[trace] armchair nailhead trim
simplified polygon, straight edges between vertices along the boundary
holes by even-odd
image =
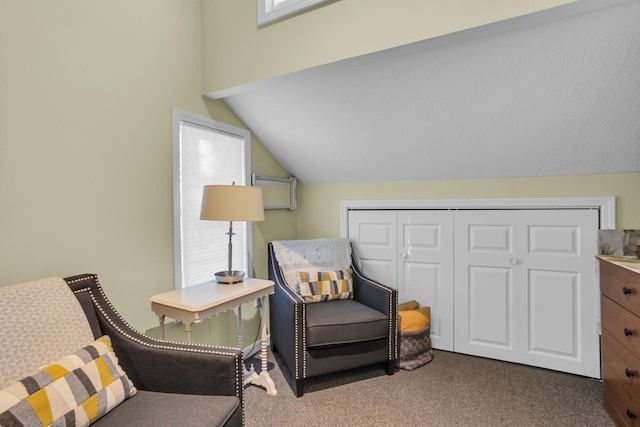
[[[294,348],[295,358],[294,356],[295,364],[295,379],[298,380],[299,378],[299,356],[298,358],[299,350],[299,343],[298,345],[299,339],[298,333],[299,323],[298,310],[294,308],[294,329],[295,333],[294,340]]]
[[[302,311],[301,316],[296,304],[294,308],[294,329],[295,333],[294,338],[294,351],[295,355],[294,359],[295,367],[295,371],[294,375],[296,380],[300,379],[300,364],[302,364],[302,379],[306,378],[306,311],[306,306],[299,297],[295,297],[291,294],[289,286],[286,283],[280,266],[276,265],[274,253],[271,257],[271,266],[277,277],[276,278],[275,285],[282,289],[282,293],[292,300],[295,303],[301,303]],[[300,322],[302,322],[302,347],[304,350],[302,353],[302,361],[300,361],[300,338],[298,332],[300,328]]]
[[[242,395],[244,387],[244,360],[243,356],[236,358],[236,396],[240,398],[242,403],[241,407],[242,421],[242,425],[245,426],[245,407]],[[241,353],[242,355],[245,353]]]
[[[394,336],[396,336],[395,331],[397,328],[397,316],[398,294],[397,292],[393,292],[390,288],[366,277],[361,273],[356,263],[354,262],[351,267],[353,272],[361,279],[378,287],[388,292],[389,296],[388,300],[389,306],[389,311],[388,356],[389,360],[395,359],[395,355],[398,354],[398,343]]]
[[[141,332],[139,333],[146,339],[159,343],[164,343],[165,345],[155,344],[151,344],[136,337],[123,330],[109,315],[103,307],[102,303],[106,302],[110,310],[117,314],[117,318],[128,328],[135,329],[121,317],[107,298],[96,276],[86,277],[87,278],[93,278],[95,281],[102,300],[98,300],[94,294],[93,290],[89,287],[76,290],[74,293],[88,292],[92,300],[94,305],[108,322],[108,323],[124,336],[131,340],[147,347],[169,349],[188,352],[196,352],[230,356],[234,355],[233,353],[216,351],[215,348],[226,348],[231,350],[235,348],[225,346],[215,347],[204,344],[191,344],[189,345],[203,347],[200,349],[187,348],[181,347],[185,344],[175,341],[161,340],[154,338]],[[75,283],[84,279],[78,279],[68,283]],[[173,344],[180,347],[174,347],[166,344]]]
[[[303,360],[302,361],[302,366],[303,370],[302,374],[302,378],[307,378],[307,360],[306,331],[306,304],[301,304],[302,310],[301,318],[302,326],[302,347],[303,351],[301,352]],[[296,348],[296,360],[298,359],[297,355],[300,354]],[[296,330],[298,329],[296,325]],[[297,324],[297,318],[296,321]]]
[[[294,308],[294,348],[295,356],[294,360],[295,364],[295,380],[299,379],[299,368],[300,364],[299,357],[299,350],[300,348],[298,331],[300,322],[299,311],[297,308]],[[277,280],[275,285],[282,289],[282,293],[292,300],[293,303],[300,303],[300,301],[293,298],[287,290],[288,285],[284,285],[279,281]],[[303,363],[303,367],[307,368],[306,367],[306,351],[305,351]],[[306,335],[303,329],[303,339],[306,344]],[[303,310],[302,319],[306,318],[304,311]],[[303,378],[307,377],[306,376],[306,368],[304,371]],[[305,306],[302,303],[302,309],[304,310]]]
[[[130,334],[124,330],[112,319],[104,308],[102,303],[106,303],[111,311],[117,315],[118,320],[122,322],[127,328],[134,330],[118,313],[106,296],[96,275],[83,276],[83,277],[67,282],[71,284],[87,280],[93,280],[100,295],[101,299],[96,298],[91,287],[82,288],[74,291],[74,294],[88,293],[93,303],[107,322],[123,336],[137,343],[150,348],[168,349],[177,351],[203,353],[230,356],[237,356],[232,352],[217,351],[215,347],[203,344],[188,344],[191,346],[196,346],[201,348],[185,348],[183,343],[159,340],[140,332],[140,333],[147,341],[144,341]],[[243,367],[243,362],[240,357],[236,357],[236,396],[242,400],[244,368]],[[244,424],[244,403],[242,406],[242,418]],[[226,348],[230,350],[235,350],[234,348],[222,346],[217,348]],[[153,344],[148,341],[152,341],[159,344]]]
[[[397,310],[398,304],[398,294],[396,291],[395,296],[395,305],[396,311],[394,317],[393,315],[393,319],[395,319],[395,326],[392,328],[394,333],[390,334],[390,340],[393,339],[394,345],[394,350],[393,355],[390,355],[391,359],[395,359],[397,354],[399,354],[399,350],[398,346],[399,344],[395,332],[398,328],[398,314]],[[392,334],[394,338],[391,338]]]

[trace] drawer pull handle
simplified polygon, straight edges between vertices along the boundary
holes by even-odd
[[[624,328],[624,333],[626,337],[631,336],[633,335],[633,331],[629,330],[628,328]]]
[[[623,287],[623,294],[625,295],[629,295],[633,293],[632,289],[625,287]]]
[[[631,377],[635,376],[634,371],[633,371],[627,368],[625,368],[625,375],[630,378]]]
[[[627,416],[631,419],[635,419],[636,417],[636,413],[629,409],[626,410]]]

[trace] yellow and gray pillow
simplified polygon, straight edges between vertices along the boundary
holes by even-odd
[[[87,346],[47,367],[0,390],[0,425],[23,426],[44,425],[87,426],[94,422],[129,397],[135,394],[137,390],[119,365],[112,348],[110,338],[105,335]]]
[[[321,302],[342,299],[353,299],[353,288],[352,273],[350,269],[345,270],[327,271],[312,271],[300,270],[296,272],[297,286],[297,292],[307,303]]]

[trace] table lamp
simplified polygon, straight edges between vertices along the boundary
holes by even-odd
[[[215,273],[215,278],[218,283],[230,284],[242,282],[245,274],[241,271],[232,270],[232,245],[233,227],[233,221],[264,221],[264,214],[261,187],[226,185],[204,185],[200,219],[204,220],[229,221],[228,242],[228,270]]]

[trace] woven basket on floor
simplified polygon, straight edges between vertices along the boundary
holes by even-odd
[[[400,332],[400,354],[398,367],[405,370],[412,370],[424,365],[433,359],[433,351],[430,336],[430,327],[421,330],[413,332]]]

